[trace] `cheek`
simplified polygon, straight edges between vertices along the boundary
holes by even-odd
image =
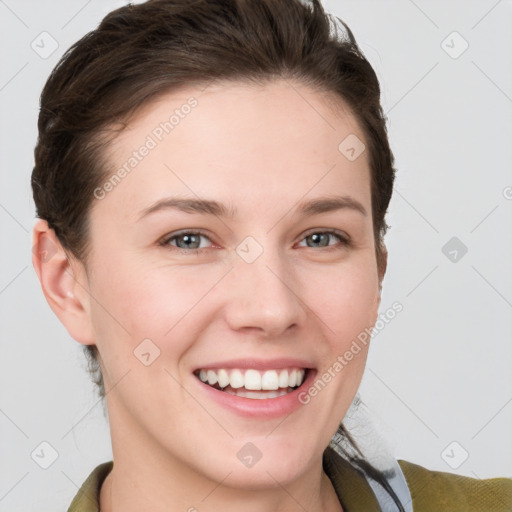
[[[340,350],[353,339],[373,325],[378,311],[379,301],[378,279],[375,266],[370,259],[368,264],[364,264],[364,260],[359,263],[349,264],[322,269],[309,279],[305,276],[302,286],[312,308],[321,319],[326,337]]]
[[[92,317],[98,337],[98,345],[104,340],[108,340],[108,348],[114,347],[120,357],[125,350],[128,358],[144,339],[151,339],[161,351],[171,352],[177,355],[186,348],[187,340],[192,340],[197,323],[192,324],[187,320],[189,315],[215,281],[204,278],[199,279],[195,271],[181,267],[169,268],[142,268],[118,258],[116,265],[103,265],[96,274],[95,279],[96,286],[91,292],[96,300],[92,304]],[[186,325],[187,336],[181,332]]]

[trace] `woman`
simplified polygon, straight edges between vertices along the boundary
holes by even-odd
[[[376,323],[387,256],[383,239],[395,173],[381,106],[378,79],[347,26],[344,38],[317,1],[282,0],[220,1],[155,0],[115,10],[65,54],[43,89],[32,185],[39,219],[34,228],[35,267],[48,302],[71,336],[81,344],[98,370],[99,393],[107,402],[114,460],[96,467],[72,502],[69,511],[190,510],[308,511],[437,510],[511,510],[512,479],[481,480],[435,472],[401,460],[389,471],[380,471],[359,454],[342,422],[361,382],[369,344],[364,336]]]

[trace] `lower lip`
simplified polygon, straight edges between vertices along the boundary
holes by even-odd
[[[308,369],[307,376],[301,386],[283,396],[265,399],[251,399],[230,394],[216,389],[196,378],[197,382],[208,397],[228,409],[244,417],[253,417],[275,418],[289,415],[303,405],[299,400],[299,395],[309,388],[313,381],[316,373],[314,369]]]

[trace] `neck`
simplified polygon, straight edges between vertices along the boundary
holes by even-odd
[[[142,510],[150,510],[154,512],[167,512],[171,510],[180,510],[190,512],[215,512],[219,510],[226,512],[304,512],[344,512],[331,482],[323,470],[321,458],[294,481],[282,485],[269,475],[269,485],[265,488],[252,489],[230,486],[229,474],[221,475],[216,482],[174,461],[162,463],[162,457],[152,458],[145,449],[134,454],[125,448],[120,454],[114,449],[114,467],[104,481],[100,491],[99,500],[101,512],[134,512]],[[147,454],[141,458],[140,453]]]

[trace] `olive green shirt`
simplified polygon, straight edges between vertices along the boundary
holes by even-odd
[[[409,462],[399,460],[398,462],[407,483],[412,500],[412,508],[414,512],[512,512],[512,478],[495,478],[482,480],[439,471],[433,471]],[[329,447],[324,454],[323,466],[334,487],[344,512],[380,512],[381,510],[376,497],[366,478]],[[68,512],[99,512],[99,494],[102,483],[113,467],[113,460],[96,467],[85,481],[69,507]]]

